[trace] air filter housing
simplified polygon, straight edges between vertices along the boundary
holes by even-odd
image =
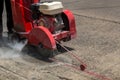
[[[52,15],[53,15],[63,12],[63,6],[61,2],[57,1],[52,1],[54,2],[48,2],[40,3],[39,9],[41,13],[42,12],[43,14]]]

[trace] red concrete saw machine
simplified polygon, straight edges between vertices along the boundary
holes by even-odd
[[[57,50],[57,45],[56,41],[59,42],[64,41],[68,41],[76,37],[76,31],[75,20],[73,14],[68,10],[63,10],[63,6],[61,2],[57,1],[49,1],[41,2],[38,0],[11,0],[12,7],[12,11],[14,24],[14,28],[15,32],[13,36],[11,36],[11,39],[15,39],[18,38],[19,40],[26,39],[28,40],[28,44],[35,46],[40,48],[41,52],[42,52],[44,57],[49,57],[53,56],[55,50]],[[15,36],[16,35],[18,36]]]

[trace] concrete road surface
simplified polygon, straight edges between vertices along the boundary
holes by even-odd
[[[20,51],[12,50],[6,47],[0,48],[0,80],[120,80],[120,17],[120,0],[58,0],[63,2],[65,8],[70,9],[73,13],[75,15],[77,32],[77,38],[68,42],[63,43],[63,45],[65,45],[76,55],[83,61],[84,61],[88,68],[84,71],[76,70],[76,68],[69,67],[67,66],[63,66],[66,64],[62,62],[65,62],[66,62],[70,64],[74,64],[79,66],[80,62],[70,55],[69,56],[69,52],[63,52],[63,54],[60,54],[56,56],[57,59],[61,61],[61,62],[52,62],[41,60],[40,59],[30,55],[21,53]],[[32,49],[32,54],[39,54],[33,50]],[[3,14],[4,18],[5,20],[5,14]],[[4,31],[8,31],[5,29],[4,27]],[[95,74],[91,73],[90,72],[95,72],[93,73]]]

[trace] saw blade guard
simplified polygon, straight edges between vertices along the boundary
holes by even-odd
[[[33,45],[34,44],[35,46],[39,46],[37,45],[42,44],[44,48],[55,50],[56,48],[56,43],[52,35],[48,29],[42,26],[37,26],[36,28],[32,29],[29,35],[28,42],[29,40],[29,43]]]

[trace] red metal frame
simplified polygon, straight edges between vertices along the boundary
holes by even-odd
[[[71,38],[75,38],[76,36],[76,30],[75,19],[72,13],[72,12],[69,11],[71,10],[65,10],[63,11],[66,16],[67,16],[69,23],[70,32]]]

